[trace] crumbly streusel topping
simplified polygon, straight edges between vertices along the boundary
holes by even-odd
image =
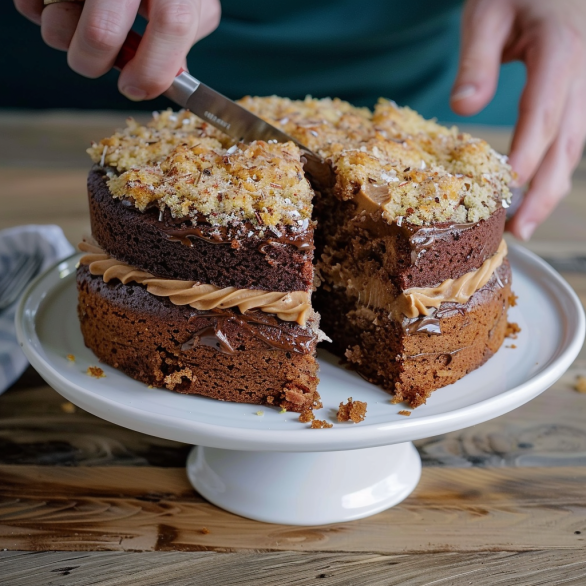
[[[392,102],[380,100],[375,109],[373,123],[377,131],[376,138],[354,148],[347,149],[332,159],[337,171],[337,187],[339,195],[345,199],[353,198],[360,192],[368,196],[374,192],[383,212],[383,217],[390,222],[402,218],[414,225],[451,221],[456,222],[475,222],[489,217],[497,208],[510,202],[509,184],[511,180],[511,170],[504,157],[492,149],[485,141],[460,132],[456,127],[446,128],[431,120],[426,120],[409,108],[401,108]]]
[[[427,120],[408,107],[399,107],[392,101],[380,100],[372,114],[367,109],[354,107],[344,101],[331,99],[294,101],[273,96],[266,98],[243,98],[241,104],[271,122],[331,162],[336,169],[336,192],[342,199],[352,199],[361,191],[368,196],[376,192],[376,200],[382,208],[385,219],[390,222],[401,217],[415,225],[447,221],[474,222],[488,218],[503,202],[506,206],[510,200],[508,185],[511,179],[511,171],[505,157],[497,153],[485,141],[460,132],[456,127],[448,128],[432,120]]]
[[[109,179],[109,187],[115,198],[132,198],[138,210],[144,210],[152,203],[169,208],[174,218],[203,214],[213,225],[226,226],[247,221],[260,228],[287,225],[303,230],[307,229],[311,217],[313,193],[303,173],[299,150],[293,143],[279,144],[270,144],[260,141],[226,150],[203,141],[192,147],[180,144],[159,164],[131,169]]]
[[[229,139],[189,112],[183,111],[176,113],[169,111],[154,114],[153,120],[145,126],[129,119],[127,128],[93,145],[88,151],[94,162],[116,171],[109,171],[108,187],[115,198],[128,199],[141,211],[154,204],[162,210],[168,208],[175,218],[204,215],[212,225],[227,226],[247,221],[260,230],[286,224],[296,231],[306,231],[311,219],[312,205],[312,191],[303,173],[299,150],[293,143],[279,144],[259,141],[248,145],[229,145]]]
[[[319,100],[308,97],[303,100],[293,100],[276,96],[262,97],[252,97],[248,96],[238,100],[240,104],[260,117],[273,124],[323,158],[327,158],[349,146],[358,144],[373,136],[372,114],[368,108],[358,108],[340,99],[323,98]]]
[[[226,143],[226,136],[187,110],[176,112],[169,109],[162,112],[153,112],[153,118],[148,124],[142,125],[132,118],[127,118],[127,127],[91,146],[87,151],[94,163],[113,168],[120,172],[147,166],[152,166],[162,161],[179,145],[195,146],[203,141],[211,147],[220,148]]]
[[[336,194],[343,199],[366,197],[376,202],[388,222],[403,221],[417,225],[441,222],[475,222],[487,218],[501,205],[509,205],[511,172],[505,157],[497,153],[484,141],[423,118],[411,109],[398,107],[393,101],[380,100],[372,114],[367,108],[357,108],[339,99],[317,99],[293,100],[273,96],[261,98],[245,97],[239,103],[277,126],[331,162],[336,172]],[[110,172],[109,187],[115,197],[132,199],[141,211],[155,202],[161,210],[167,206],[175,217],[203,214],[214,225],[228,225],[246,220],[260,228],[282,224],[305,230],[311,217],[311,189],[303,175],[299,150],[292,144],[269,144],[261,142],[231,147],[227,137],[188,111],[154,113],[154,119],[145,126],[130,120],[127,128],[93,145],[88,151],[93,161],[118,172]]]

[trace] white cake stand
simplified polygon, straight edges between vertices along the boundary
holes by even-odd
[[[335,424],[332,429],[312,430],[297,420],[297,415],[254,405],[227,403],[150,388],[105,365],[101,365],[107,377],[95,380],[86,374],[87,367],[99,364],[95,356],[83,343],[76,312],[75,266],[79,257],[67,259],[35,280],[27,290],[17,312],[17,334],[27,358],[51,386],[77,406],[114,423],[147,434],[197,445],[188,458],[187,473],[195,489],[211,502],[231,512],[265,522],[306,525],[341,522],[368,516],[397,504],[412,492],[420,477],[421,461],[411,441],[464,428],[493,418],[519,407],[552,385],[572,363],[582,346],[585,330],[584,314],[579,300],[567,283],[547,264],[527,250],[513,245],[509,252],[519,304],[510,310],[510,319],[522,327],[513,349],[510,339],[492,359],[460,381],[434,393],[426,405],[414,410],[408,418],[397,413],[406,406],[391,404],[389,395],[337,364],[337,360],[326,352],[320,353],[320,392],[325,406],[316,416],[334,422],[338,404],[349,397],[369,403],[366,420],[359,424]],[[68,361],[67,354],[75,355],[75,362]]]

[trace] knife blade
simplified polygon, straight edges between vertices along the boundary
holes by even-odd
[[[249,143],[256,140],[284,142],[292,142],[298,146],[302,153],[304,170],[315,184],[322,188],[332,186],[333,174],[330,165],[300,142],[197,79],[181,68],[171,86],[163,95],[182,107],[188,109],[196,115],[232,138],[236,142]],[[142,36],[131,30],[115,62],[115,68],[120,70],[134,57]]]

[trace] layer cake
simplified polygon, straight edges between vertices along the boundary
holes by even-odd
[[[131,121],[126,129],[92,146],[89,151],[95,164],[89,176],[88,187],[93,241],[82,244],[85,253],[78,272],[80,322],[86,344],[105,362],[150,385],[226,400],[273,405],[300,412],[318,406],[316,344],[329,336],[328,347],[364,376],[394,394],[394,400],[420,406],[436,388],[450,384],[486,361],[503,343],[512,280],[502,237],[511,176],[506,160],[481,140],[423,119],[411,110],[382,100],[372,112],[334,99],[244,98],[241,103],[311,148],[332,164],[332,177],[310,185],[303,173],[301,153],[293,143],[237,145],[188,112],[156,114],[146,127]]]

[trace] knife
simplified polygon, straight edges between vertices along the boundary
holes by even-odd
[[[298,141],[197,79],[181,68],[171,86],[163,95],[182,107],[187,109],[238,142],[248,143],[256,140],[284,142],[293,142],[301,149],[304,170],[318,187],[330,187],[333,183],[333,174],[330,165]],[[120,71],[135,55],[142,37],[131,29],[113,66]]]

